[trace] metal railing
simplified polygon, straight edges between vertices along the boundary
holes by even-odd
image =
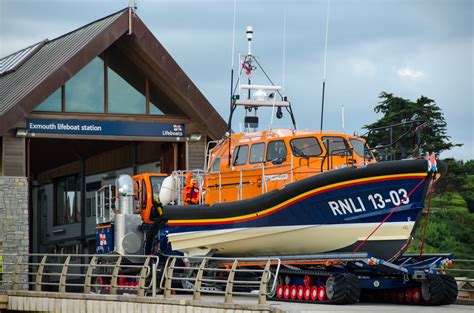
[[[135,294],[140,297],[147,294],[156,295],[157,291],[157,265],[159,260],[158,256],[116,255],[101,255],[79,254],[64,255],[56,254],[28,254],[24,255],[8,254],[3,254],[2,271],[0,276],[0,291],[15,290],[27,290],[66,293],[64,292],[119,294]]]
[[[258,296],[258,304],[265,304],[267,295],[275,293],[281,261],[277,258],[231,258],[170,256],[164,265],[160,265],[158,256],[72,254],[68,255],[52,254],[3,254],[3,261],[0,265],[0,293],[10,291],[28,291],[54,293],[72,293],[114,295],[126,294],[130,295],[154,297],[163,292],[163,298],[171,298],[175,292],[187,294],[191,293],[194,300],[201,300],[201,294],[223,295],[225,303],[232,303],[233,295],[246,296]]]
[[[96,202],[96,225],[107,223],[109,223],[112,221],[115,214],[115,186],[111,185],[101,187],[95,194]]]
[[[195,257],[191,258],[180,256],[170,256],[167,260],[161,281],[160,286],[164,294],[164,298],[170,298],[175,292],[186,293],[192,293],[194,300],[200,300],[203,293],[210,294],[224,295],[225,299],[225,303],[231,303],[234,295],[247,296],[258,295],[258,304],[265,304],[267,295],[275,292],[277,279],[280,266],[280,259],[262,258],[237,258]]]

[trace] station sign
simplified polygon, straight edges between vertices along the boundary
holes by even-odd
[[[115,121],[81,120],[71,119],[26,119],[28,134],[54,134],[77,135],[117,136],[139,136],[162,137],[185,137],[185,124],[173,124],[150,122],[137,122]]]

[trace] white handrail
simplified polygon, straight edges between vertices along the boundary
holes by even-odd
[[[270,90],[277,91],[282,89],[282,87],[281,86],[269,85],[254,85],[242,84],[241,86],[240,84],[240,89],[253,90]]]

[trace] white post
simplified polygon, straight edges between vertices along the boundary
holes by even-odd
[[[242,198],[243,192],[242,190],[243,186],[243,181],[242,183],[243,175],[242,170],[240,170],[240,177],[239,190],[239,194],[240,200],[244,199]]]
[[[344,109],[344,105],[341,105],[342,122],[342,130],[344,134],[345,131],[345,118]]]
[[[222,179],[220,171],[219,173],[219,203],[223,202],[222,201],[221,190],[222,192]]]

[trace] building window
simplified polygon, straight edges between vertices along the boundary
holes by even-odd
[[[96,57],[88,64],[71,78],[65,85],[65,108],[66,112],[104,113],[104,62],[100,57]]]
[[[161,92],[160,94],[159,90],[153,82],[149,79],[147,79],[147,89],[149,97],[149,114],[152,115],[164,115],[163,106],[167,107],[166,106],[166,101],[165,97]],[[172,113],[170,114],[177,113],[172,110],[170,110],[170,105],[168,105],[168,110],[165,110],[166,113]],[[171,105],[171,107],[176,107],[173,105]],[[158,105],[159,103],[160,107]]]
[[[260,163],[264,160],[265,144],[266,143],[256,143],[258,144],[254,144],[251,146],[250,155],[250,159],[249,161],[251,164]]]
[[[62,108],[62,89],[61,87],[57,90],[46,99],[39,105],[33,110],[35,111],[56,112],[61,112]]]
[[[54,226],[63,225],[81,222],[80,193],[80,178],[77,176],[63,177],[55,181],[54,188],[55,193],[54,214]]]
[[[111,48],[106,52],[107,76],[107,112],[117,114],[146,114],[147,97],[146,78],[144,74],[139,70],[134,62],[115,48]]]
[[[138,90],[145,90],[145,79],[141,77],[135,81],[135,86],[133,86],[126,81],[122,76],[109,67],[107,70],[108,80],[108,113],[135,114],[146,114],[146,98],[144,94]]]
[[[156,105],[150,101],[149,105],[150,111],[150,115],[164,115],[164,113],[159,109],[157,105]]]

